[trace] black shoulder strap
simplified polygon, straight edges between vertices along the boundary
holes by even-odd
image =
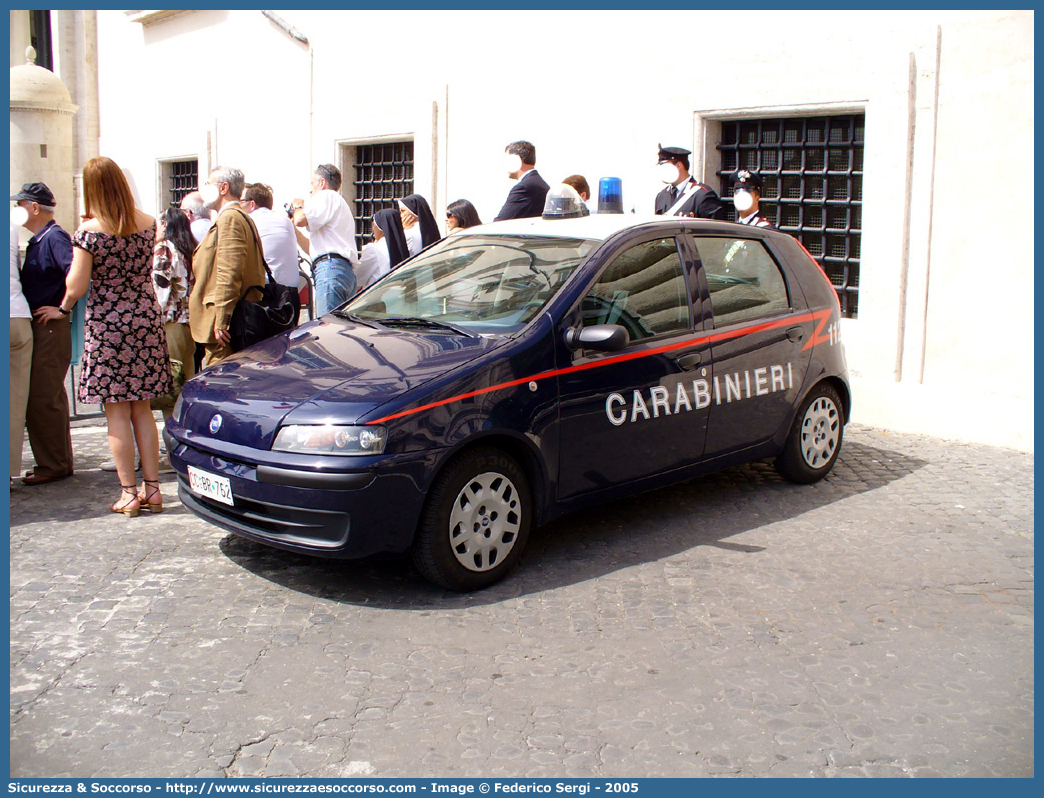
[[[263,266],[268,277],[269,282],[275,283],[274,277],[267,263],[259,237],[256,228],[248,214],[236,205],[228,210],[234,210],[243,215],[248,227],[251,231]],[[216,241],[218,233],[216,220],[213,226]],[[251,290],[258,286],[250,286],[244,294],[244,296]]]

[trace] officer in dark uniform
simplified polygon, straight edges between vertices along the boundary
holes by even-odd
[[[774,227],[770,220],[760,212],[759,206],[762,186],[762,182],[759,176],[741,168],[735,175],[733,186],[733,200],[737,213],[737,222],[741,224],[760,227]]]
[[[659,145],[658,168],[661,172],[661,180],[668,185],[657,194],[655,202],[655,213],[659,215],[666,214],[677,216],[694,217],[712,219],[724,219],[724,211],[719,197],[711,187],[692,178],[689,173],[689,150],[677,147],[663,147]]]

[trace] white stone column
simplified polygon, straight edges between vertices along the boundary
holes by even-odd
[[[21,65],[25,63],[25,50],[31,45],[30,32],[29,12],[25,10],[10,10],[10,67]]]
[[[55,46],[59,76],[68,89],[72,100],[80,109],[74,120],[73,139],[73,163],[76,204],[79,212],[83,211],[82,184],[82,171],[85,163],[99,154],[99,107],[97,53],[97,12],[93,10],[61,10],[52,13]]]

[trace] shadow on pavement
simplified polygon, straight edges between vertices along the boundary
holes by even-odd
[[[101,471],[92,460],[78,456],[76,473],[71,478],[38,486],[19,485],[10,491],[10,522],[12,527],[27,523],[52,522],[56,523],[79,522],[97,523],[100,518],[111,519],[112,523],[137,523],[140,519],[125,519],[122,515],[109,512],[109,505],[120,499],[121,493],[117,474]],[[176,474],[160,474],[160,485],[165,505],[163,517],[192,514],[177,502]],[[140,470],[135,474],[137,482],[141,486],[142,476]]]
[[[793,485],[778,476],[769,461],[732,468],[690,481],[571,514],[531,532],[527,550],[518,568],[502,582],[476,594],[455,594],[430,585],[406,559],[350,561],[320,559],[270,548],[230,534],[220,542],[221,551],[233,562],[263,578],[297,592],[337,602],[405,610],[451,609],[485,605],[581,582],[639,564],[662,559],[699,546],[713,546],[756,556],[764,547],[728,542],[727,538],[796,517],[845,498],[881,488],[925,466],[927,461],[847,440],[838,464],[828,478],[812,486]]]

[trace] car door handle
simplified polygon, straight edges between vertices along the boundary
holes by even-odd
[[[799,326],[789,328],[786,332],[787,338],[792,342],[800,342],[804,336],[804,332],[803,328]]]
[[[681,356],[676,359],[676,362],[681,369],[688,371],[692,370],[699,366],[702,360],[702,354],[699,352],[693,352]]]

